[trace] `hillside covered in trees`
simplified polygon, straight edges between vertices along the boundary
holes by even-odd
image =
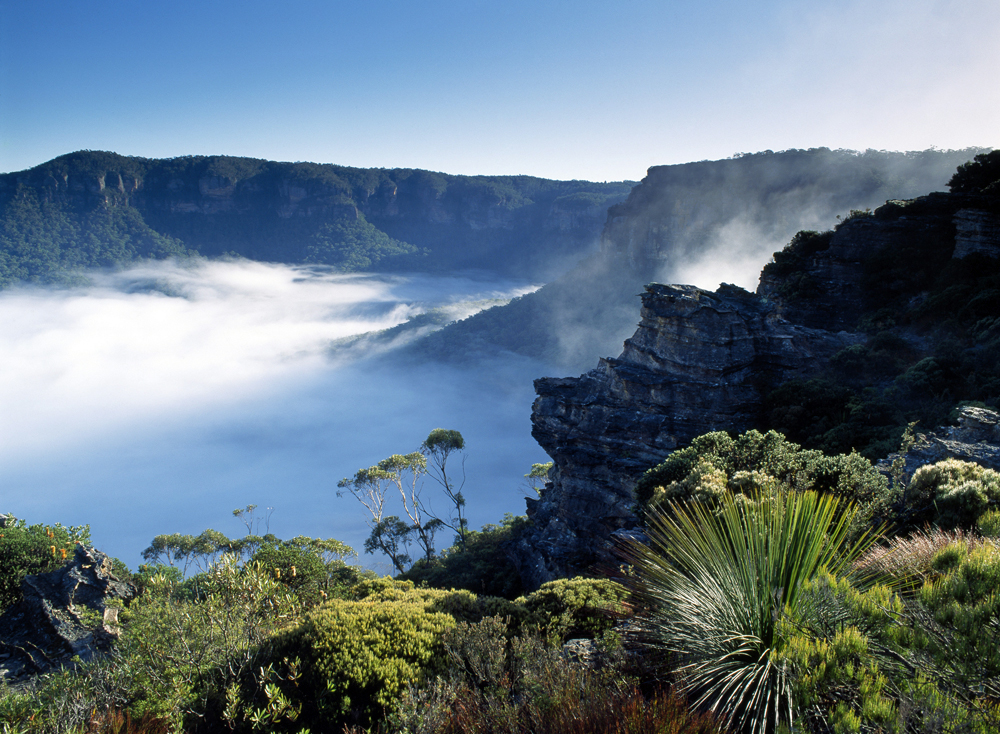
[[[340,270],[449,271],[478,268],[529,279],[547,279],[593,248],[609,206],[627,197],[631,182],[554,181],[526,176],[458,176],[413,169],[360,169],[326,164],[277,162],[221,156],[197,156],[158,160],[81,150],[25,171],[0,175],[0,286],[20,281],[50,282],[80,268],[127,265],[137,259],[199,254],[207,257],[236,256],[263,261],[328,265]]]

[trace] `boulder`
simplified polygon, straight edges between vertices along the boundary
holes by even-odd
[[[108,606],[111,601],[125,602],[135,597],[136,589],[132,584],[120,580],[113,575],[111,558],[96,549],[77,545],[73,558],[57,571],[27,576],[22,583],[23,599],[0,616],[0,678],[10,682],[74,663],[76,658],[85,663],[107,652],[113,639],[118,635],[116,606]]]

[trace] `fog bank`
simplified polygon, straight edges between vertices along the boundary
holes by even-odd
[[[459,277],[341,275],[319,270],[256,263],[203,261],[188,265],[158,263],[118,273],[91,274],[90,285],[61,290],[26,288],[0,293],[0,465],[3,489],[1,510],[37,523],[90,524],[95,545],[134,566],[153,535],[172,532],[197,533],[210,526],[234,537],[244,530],[230,512],[249,503],[274,508],[270,530],[283,538],[299,534],[337,538],[360,549],[366,535],[360,506],[335,496],[336,481],[391,454],[415,450],[433,427],[460,429],[468,441],[469,515],[472,525],[498,521],[506,511],[523,513],[522,475],[545,456],[530,437],[531,379],[546,373],[544,365],[521,359],[464,368],[396,363],[392,351],[361,361],[329,348],[332,340],[395,326],[432,308],[470,314],[481,304],[530,292],[532,284],[494,281],[473,273]]]

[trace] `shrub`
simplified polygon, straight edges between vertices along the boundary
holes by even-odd
[[[956,542],[938,552],[932,562],[933,568],[941,574],[940,578],[928,581],[920,591],[920,600],[934,616],[934,620],[951,632],[945,637],[934,635],[929,637],[930,648],[942,666],[952,672],[954,685],[985,689],[990,696],[1000,697],[1000,611],[1000,548],[990,543],[982,543],[971,549],[966,543]]]
[[[949,189],[953,192],[966,193],[979,191],[987,187],[992,183],[1000,179],[1000,150],[994,150],[988,153],[977,154],[973,160],[959,166],[956,172],[948,182]]]
[[[184,594],[180,585],[162,576],[153,577],[145,593],[122,612],[122,636],[114,654],[113,663],[127,682],[126,696],[132,714],[141,716],[146,714],[169,719],[178,727],[185,718],[200,718],[223,707],[226,688],[246,672],[257,648],[273,631],[293,620],[298,612],[298,602],[276,579],[255,563],[239,567],[234,556],[225,556],[210,571],[200,576],[195,595]]]
[[[383,733],[405,731],[411,734],[457,734],[471,732],[554,734],[712,734],[720,730],[709,716],[693,713],[679,696],[658,688],[644,694],[619,667],[595,670],[574,662],[536,636],[510,637],[509,627],[500,619],[490,618],[473,625],[460,624],[445,634],[448,668],[446,674],[427,687],[409,687],[380,729]]]
[[[915,596],[911,586],[903,596],[880,584],[861,591],[843,578],[823,572],[803,585],[802,600],[796,615],[787,615],[783,621],[786,642],[777,658],[789,667],[796,706],[806,712],[805,729],[812,731],[945,731],[982,734],[999,730],[1000,710],[995,704],[1000,693],[1000,659],[995,642],[1000,628],[995,589],[1000,580],[1000,551],[993,544],[980,542],[974,550],[963,540],[942,546],[932,557],[928,578]],[[932,536],[936,541],[945,535],[939,532]]]
[[[335,599],[320,605],[306,615],[299,624],[278,634],[269,645],[264,658],[281,673],[278,685],[284,694],[302,713],[295,726],[342,725],[349,721],[370,725],[386,707],[392,705],[407,686],[421,682],[427,674],[441,668],[443,651],[442,634],[456,623],[448,614],[427,611],[424,604],[412,598],[389,600],[372,597],[358,601]],[[287,667],[294,660],[301,660],[301,674],[293,686],[288,684]],[[246,699],[251,700],[260,693],[251,691]]]
[[[347,564],[345,559],[355,554],[350,547],[331,539],[324,540],[299,536],[288,541],[276,540],[261,543],[250,559],[251,563],[257,563],[296,595],[304,605],[313,606],[332,596],[345,596],[367,573],[361,569]]]
[[[935,522],[945,527],[972,527],[987,508],[1000,506],[1000,474],[977,464],[953,459],[947,459],[937,463],[920,467],[914,474],[906,490],[906,503],[908,511],[912,513],[918,521]]]
[[[855,563],[855,571],[903,582],[918,583],[936,576],[932,563],[935,556],[942,549],[956,542],[977,544],[977,540],[961,530],[945,531],[936,527],[929,527],[905,537],[895,537],[883,545],[874,545]]]
[[[76,543],[90,544],[89,526],[70,526],[37,524],[29,526],[22,519],[10,519],[5,527],[0,528],[0,612],[21,599],[21,583],[25,576],[53,571],[61,567],[72,554]]]
[[[486,524],[480,531],[466,531],[464,549],[458,537],[452,547],[442,552],[441,556],[431,560],[421,559],[399,577],[439,588],[455,588],[466,589],[472,592],[513,599],[523,592],[519,573],[508,557],[506,547],[512,543],[528,522],[527,518],[508,514],[499,525]]]
[[[575,637],[595,638],[611,628],[626,613],[625,600],[628,592],[620,585],[606,579],[573,578],[556,580],[542,585],[538,590],[516,601],[524,606],[527,614],[522,625],[524,629],[536,631],[552,642],[561,642]]]
[[[887,480],[872,466],[871,462],[857,454],[827,456],[817,450],[805,450],[773,430],[764,434],[753,430],[735,437],[719,431],[694,438],[691,445],[670,455],[664,462],[646,472],[636,484],[637,509],[642,517],[652,504],[693,499],[715,503],[730,492],[751,494],[783,488],[795,491],[815,491],[829,493],[857,503],[861,509],[857,516],[858,526],[883,519],[888,515],[892,497]]]

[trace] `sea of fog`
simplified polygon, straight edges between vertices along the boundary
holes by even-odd
[[[279,536],[334,537],[360,550],[367,535],[362,507],[352,497],[337,498],[337,481],[389,455],[414,451],[433,428],[459,429],[466,439],[468,516],[473,528],[524,511],[524,474],[547,457],[529,435],[533,378],[552,373],[545,365],[517,358],[464,367],[409,363],[392,349],[364,357],[330,347],[344,337],[389,328],[430,309],[442,309],[460,319],[496,299],[509,299],[537,287],[472,273],[446,277],[336,274],[322,270],[248,262],[154,263],[119,272],[90,273],[85,286],[55,289],[28,286],[0,293],[0,510],[33,523],[89,524],[95,546],[135,567],[154,535],[217,529],[235,538],[246,531],[231,511],[251,503],[271,510],[269,530]],[[388,572],[385,558],[361,555],[361,563]]]

